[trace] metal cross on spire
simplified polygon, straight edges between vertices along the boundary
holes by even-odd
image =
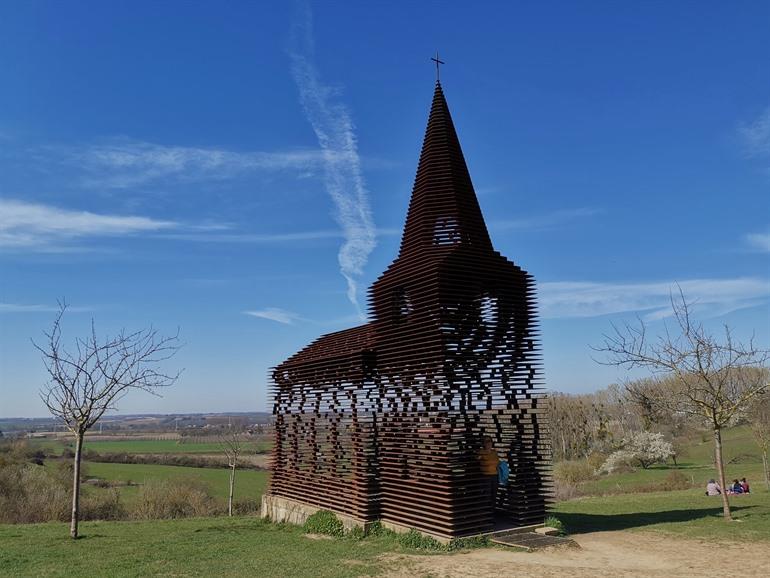
[[[434,61],[436,64],[436,76],[437,82],[440,81],[440,68],[439,68],[441,64],[445,64],[445,62],[440,60],[438,51],[437,50],[436,55],[436,56],[431,58],[430,60]]]

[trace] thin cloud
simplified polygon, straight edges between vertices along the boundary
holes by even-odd
[[[344,231],[336,230],[318,230],[314,231],[302,231],[278,233],[225,233],[221,234],[175,233],[165,233],[153,235],[158,238],[198,242],[272,244],[323,240],[332,239],[346,239]],[[376,237],[396,236],[401,234],[400,229],[390,228],[376,229]]]
[[[114,215],[64,209],[52,206],[10,199],[0,199],[0,248],[21,249],[56,249],[63,242],[96,236],[107,237],[122,236],[173,229],[179,226],[177,222],[153,219],[147,217]]]
[[[347,282],[347,296],[358,312],[360,317],[364,317],[358,302],[357,288],[358,280],[376,243],[376,232],[371,213],[367,192],[362,174],[353,122],[345,105],[334,99],[336,92],[329,86],[322,84],[314,62],[314,53],[311,12],[307,5],[303,5],[293,30],[290,54],[294,79],[300,93],[300,99],[306,116],[314,130],[323,153],[325,186],[336,207],[336,220],[342,229],[345,240],[338,253],[340,270]]]
[[[0,302],[0,314],[11,313],[45,313],[56,312],[60,310],[59,306],[39,304],[30,304],[8,303]],[[68,307],[67,311],[73,313],[91,311],[91,308],[79,307]]]
[[[751,278],[730,279],[696,279],[677,282],[623,283],[561,282],[548,282],[539,284],[539,300],[542,316],[546,318],[582,318],[633,312],[642,313],[650,320],[665,318],[671,315],[670,295],[678,291],[677,285],[681,288],[687,299],[695,302],[694,308],[701,314],[707,316],[719,316],[733,311],[767,303],[770,298],[770,280]]]
[[[739,133],[742,139],[747,154],[752,157],[770,157],[770,107],[767,107],[757,119],[750,123],[744,124],[739,127]]]
[[[305,231],[282,233],[254,234],[247,233],[215,234],[183,233],[175,233],[159,234],[154,236],[166,239],[199,242],[238,243],[266,244],[335,239],[343,238],[343,232],[331,230],[319,230],[317,231]]]
[[[290,325],[297,321],[303,319],[298,314],[279,308],[270,307],[265,309],[243,311],[242,313],[246,315],[273,321],[283,324]]]
[[[563,209],[544,214],[531,216],[519,219],[499,221],[494,221],[490,223],[490,229],[501,231],[510,230],[547,230],[564,224],[571,221],[588,218],[603,213],[602,209],[587,207],[570,209]]]
[[[144,237],[190,242],[264,244],[298,243],[311,241],[348,239],[344,230],[327,230],[261,233],[239,233],[232,230],[233,225],[225,223],[211,223],[193,224],[134,215],[120,215],[71,210],[50,205],[19,200],[0,198],[0,250],[11,251],[30,251],[52,253],[69,253],[107,249],[78,243],[86,239],[128,237],[140,234]],[[389,235],[394,232],[383,228],[377,235]]]
[[[226,179],[253,172],[293,171],[297,174],[309,176],[319,171],[323,164],[325,154],[320,150],[303,150],[268,152],[239,152],[215,148],[201,148],[178,146],[167,146],[146,142],[126,140],[107,144],[90,146],[80,149],[66,150],[65,161],[85,170],[88,175],[84,180],[86,185],[123,189],[153,181],[173,179],[185,182]]]
[[[753,233],[745,236],[746,242],[753,248],[761,252],[770,252],[770,233]]]
[[[270,320],[284,324],[291,325],[297,322],[302,322],[325,327],[348,326],[352,323],[359,322],[360,318],[357,314],[325,319],[312,319],[306,318],[296,313],[280,308],[271,308],[273,307],[256,310],[249,310],[241,312],[245,315]]]

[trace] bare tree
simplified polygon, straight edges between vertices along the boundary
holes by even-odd
[[[81,456],[85,433],[94,426],[107,410],[115,409],[117,402],[132,390],[141,390],[158,395],[158,389],[172,385],[178,379],[179,373],[172,375],[160,372],[160,364],[174,355],[179,349],[178,333],[171,337],[161,337],[153,327],[130,333],[123,330],[114,337],[98,338],[92,319],[89,337],[75,339],[74,350],[68,351],[61,345],[61,324],[67,307],[65,302],[60,302],[60,308],[51,330],[44,333],[46,340],[43,345],[32,342],[42,356],[50,381],[39,395],[51,413],[63,422],[75,438],[75,446],[71,525],[70,532],[72,539],[78,536]]]
[[[240,455],[243,449],[242,437],[242,433],[239,428],[234,429],[228,428],[227,432],[221,435],[219,444],[227,459],[230,469],[228,504],[228,515],[233,516],[233,503],[235,476],[236,469]]]
[[[747,414],[752,432],[761,451],[763,465],[764,481],[769,491],[770,489],[770,465],[768,462],[768,451],[770,448],[770,394],[765,394],[755,399]]]
[[[636,389],[633,383],[627,386],[630,392],[650,405],[667,411],[695,416],[709,425],[714,435],[715,460],[722,492],[724,519],[731,520],[730,506],[725,489],[725,478],[722,451],[722,429],[748,408],[749,404],[769,387],[764,372],[756,369],[765,366],[770,356],[770,351],[757,348],[752,340],[742,343],[734,340],[729,327],[725,325],[723,335],[718,337],[709,333],[703,326],[692,319],[689,306],[680,288],[678,297],[670,297],[677,331],[674,335],[667,328],[663,335],[653,338],[648,337],[645,324],[640,318],[635,325],[613,326],[613,334],[605,336],[603,346],[593,348],[608,355],[604,364],[648,369],[655,379]]]

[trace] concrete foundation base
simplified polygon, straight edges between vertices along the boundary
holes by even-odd
[[[262,518],[267,518],[274,522],[284,522],[299,525],[303,525],[308,518],[313,514],[325,508],[318,507],[287,498],[283,497],[264,494],[262,497],[260,514]],[[360,528],[366,531],[367,527],[367,522],[348,515],[334,511],[335,514],[342,523],[346,531],[350,531],[354,528]]]
[[[264,494],[262,498],[260,516],[274,522],[301,525],[313,514],[325,508],[308,504],[284,497]],[[330,509],[334,512],[347,532],[358,527],[366,532],[372,523]],[[494,531],[482,534],[491,538],[497,535],[543,531],[543,524],[521,527],[496,528]],[[405,533],[415,529],[383,518],[380,522],[383,527],[397,533]],[[442,544],[448,544],[453,538],[417,529],[424,536],[430,537]]]

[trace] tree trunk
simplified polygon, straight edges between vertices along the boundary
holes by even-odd
[[[770,469],[768,461],[768,450],[766,445],[762,447],[762,454],[763,468],[765,480],[766,485],[768,490],[770,491]]]
[[[228,515],[231,516],[233,515],[233,499],[234,487],[235,467],[235,463],[231,467],[230,477],[229,484],[228,510]]]
[[[80,481],[81,461],[83,438],[83,433],[79,431],[76,435],[76,444],[74,461],[73,484],[71,522],[70,533],[72,539],[78,539],[79,505]]]
[[[732,520],[731,515],[727,492],[727,487],[725,483],[725,477],[722,450],[721,428],[715,427],[714,429],[715,451],[715,457],[721,491],[724,518],[727,522]]]
[[[569,457],[567,453],[567,445],[565,436],[563,427],[561,432],[562,452],[562,456],[561,456],[563,460],[569,459]]]

